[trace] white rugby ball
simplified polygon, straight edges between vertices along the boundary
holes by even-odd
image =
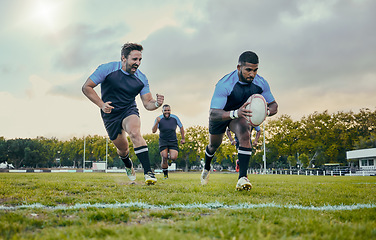
[[[260,94],[254,94],[246,101],[250,103],[246,106],[246,110],[251,110],[252,112],[252,117],[247,117],[248,120],[251,125],[255,127],[260,125],[266,118],[267,114],[267,105],[266,101],[262,95]]]

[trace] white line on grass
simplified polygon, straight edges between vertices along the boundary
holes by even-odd
[[[131,202],[127,203],[113,203],[115,204],[98,203],[92,204],[88,203],[71,205],[71,206],[66,205],[48,206],[43,205],[39,203],[32,204],[28,205],[10,206],[6,206],[0,205],[0,210],[7,210],[30,209],[37,209],[60,210],[76,209],[91,208],[126,208],[135,207],[145,209],[213,209],[226,209],[235,210],[244,209],[267,208],[283,208],[303,210],[326,211],[333,211],[350,210],[376,208],[376,204],[364,204],[342,205],[337,205],[333,206],[329,205],[319,206],[286,205],[281,205],[273,203],[259,204],[251,204],[245,203],[232,205],[228,205],[217,202],[211,203],[178,204],[168,205],[154,205],[146,203],[138,202]]]

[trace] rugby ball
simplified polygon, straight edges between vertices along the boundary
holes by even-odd
[[[254,94],[246,101],[250,103],[246,106],[246,109],[252,111],[252,117],[247,117],[247,119],[251,126],[255,127],[260,125],[266,118],[267,114],[267,105],[266,101],[262,95],[260,94]]]

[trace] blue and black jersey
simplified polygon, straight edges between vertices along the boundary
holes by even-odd
[[[248,99],[251,95],[256,94],[261,94],[265,99],[269,103],[275,101],[270,89],[269,85],[266,80],[257,74],[251,83],[244,83],[239,81],[238,70],[235,70],[222,78],[216,85],[215,91],[212,98],[210,108],[215,109],[222,109],[226,111],[235,110],[240,108]]]
[[[112,101],[111,105],[115,108],[113,110],[115,113],[124,109],[129,108],[129,106],[136,106],[135,98],[138,94],[143,95],[150,92],[148,80],[144,74],[138,69],[133,75],[121,69],[123,64],[120,62],[111,62],[109,63],[100,65],[90,77],[91,80],[96,84],[101,84],[101,93],[103,102]]]
[[[158,125],[159,130],[160,134],[159,133],[159,138],[164,140],[167,141],[175,141],[177,140],[176,131],[177,126],[179,126],[180,129],[183,126],[180,120],[176,115],[172,114],[170,114],[170,117],[166,118],[165,119],[164,115],[160,115],[159,118],[161,119]],[[155,120],[154,125],[156,122]]]
[[[111,140],[117,139],[118,134],[122,134],[122,123],[123,119],[131,115],[135,115],[139,116],[139,114],[136,103],[135,98],[138,94],[143,95],[150,92],[148,80],[142,72],[138,70],[133,75],[121,69],[123,64],[120,62],[110,62],[99,66],[89,78],[96,84],[101,84],[101,97],[104,102],[112,102],[110,105],[114,107],[110,113],[105,113],[100,111],[106,129]]]

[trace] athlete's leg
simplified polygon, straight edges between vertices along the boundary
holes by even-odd
[[[136,148],[147,145],[146,142],[142,136],[140,130],[141,126],[141,122],[139,117],[136,115],[131,115],[123,119],[122,126],[125,131],[129,136],[134,146],[134,148]]]
[[[237,137],[239,141],[239,147],[242,147],[251,148],[250,137],[250,127],[246,119],[244,118],[239,118],[231,121],[229,125],[230,130],[234,132]]]
[[[150,162],[148,152],[148,148],[146,142],[143,138],[140,131],[141,125],[141,123],[140,118],[136,115],[130,115],[123,120],[122,124],[123,128],[125,131],[129,136],[134,146],[134,150],[144,169],[144,174],[146,174],[151,171]]]
[[[169,157],[171,161],[175,161],[177,159],[178,155],[178,151],[174,149],[169,149]]]
[[[206,148],[205,153],[205,166],[204,168],[209,171],[210,171],[210,166],[212,159],[214,156],[214,154],[219,147],[221,145],[224,133],[220,134],[209,134],[209,144]]]
[[[127,168],[131,168],[132,167],[132,163],[129,157],[129,144],[126,137],[126,134],[123,130],[122,133],[118,135],[116,139],[112,141],[117,149],[117,152],[121,159],[124,163]]]
[[[116,139],[112,141],[117,149],[117,152],[119,156],[126,156],[129,152],[129,144],[127,140],[126,135],[124,131],[122,131],[122,133],[118,135]]]
[[[135,171],[133,167],[133,163],[129,157],[129,145],[126,136],[125,132],[122,129],[122,133],[118,135],[116,139],[112,141],[117,148],[117,152],[120,158],[124,163],[126,168],[126,171],[127,175],[131,181],[134,181],[136,179],[136,175]]]
[[[161,165],[165,180],[167,177],[168,179],[168,148],[163,149],[160,153],[161,157]]]
[[[239,160],[239,178],[243,177],[247,177],[247,171],[249,164],[250,157],[252,153],[252,151],[250,141],[250,127],[248,123],[245,118],[239,118],[230,122],[229,126],[230,130],[234,132],[238,138],[239,140],[238,158]]]
[[[175,161],[177,159],[178,155],[178,151],[174,149],[168,149],[168,157],[164,159],[166,159],[166,168],[164,169],[163,170],[165,178],[168,178],[168,161]]]
[[[160,153],[162,161],[161,160],[161,165],[162,169],[167,169],[168,167],[168,148],[164,148],[166,149],[163,149]]]
[[[214,156],[215,151],[218,149],[221,144],[224,133],[220,134],[209,134],[209,145],[206,147],[205,152],[205,165],[201,174],[201,184],[204,185],[208,184],[209,176],[210,174],[211,162]]]

